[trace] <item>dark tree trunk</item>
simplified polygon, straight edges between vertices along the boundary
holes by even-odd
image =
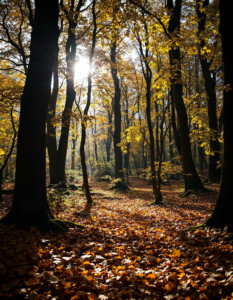
[[[171,67],[172,76],[171,82],[172,86],[172,90],[174,94],[174,99],[176,106],[180,131],[180,136],[182,156],[183,171],[184,173],[185,191],[196,189],[204,189],[203,185],[197,173],[192,157],[191,147],[189,134],[188,121],[185,105],[183,99],[183,91],[181,71],[180,52],[180,48],[176,46],[176,48],[172,48],[169,52],[170,63]],[[176,31],[178,36],[180,29],[181,5],[182,0],[175,0],[175,8],[173,4],[173,0],[167,0],[167,6],[170,10],[171,15],[168,30],[171,35]]]
[[[139,36],[137,36],[138,41],[139,45],[141,60],[141,65],[143,73],[146,83],[146,115],[149,134],[149,140],[150,158],[151,176],[153,191],[155,197],[155,201],[154,201],[150,204],[159,204],[162,200],[162,196],[160,190],[159,177],[157,180],[157,177],[155,169],[155,142],[152,123],[151,118],[151,92],[152,76],[152,72],[150,67],[149,42],[148,29],[146,23],[144,19],[145,41],[145,50],[143,50],[143,44]],[[158,129],[158,123],[157,125],[156,123],[157,127]],[[158,147],[159,149],[159,144]]]
[[[62,116],[62,125],[60,139],[58,148],[57,150],[56,136],[56,132],[54,127],[51,123],[51,118],[55,115],[56,103],[58,91],[58,47],[57,45],[56,57],[56,61],[54,65],[54,87],[50,102],[50,110],[53,112],[47,117],[48,135],[47,142],[50,164],[50,183],[55,184],[61,181],[66,182],[65,170],[66,158],[68,143],[70,124],[70,116],[75,99],[76,93],[74,89],[74,80],[76,49],[75,30],[77,23],[78,15],[84,1],[80,0],[75,11],[74,10],[74,0],[72,0],[71,2],[70,13],[64,8],[65,13],[68,18],[69,25],[68,30],[68,38],[66,44],[66,61],[67,65],[66,94],[66,101],[64,110]]]
[[[33,30],[31,36],[31,48],[30,59],[26,81],[21,101],[21,107],[17,150],[15,190],[13,204],[11,210],[1,221],[7,225],[14,224],[20,228],[29,228],[32,226],[44,231],[48,230],[61,229],[61,226],[53,220],[54,218],[49,208],[46,193],[45,160],[46,138],[45,128],[47,112],[51,91],[51,81],[57,43],[58,21],[58,15],[59,9],[57,0],[46,1],[44,0],[35,0],[35,17]]]
[[[76,147],[77,137],[73,131],[72,135],[72,139],[71,142],[72,140],[71,153],[71,167],[72,173],[70,177],[70,181],[74,181],[75,177],[74,170],[75,172],[75,159]],[[76,123],[76,128],[77,126],[77,121]]]
[[[112,125],[112,113],[109,112],[108,115],[109,120],[107,121],[109,121],[108,126],[109,124],[108,131],[108,135],[106,143],[106,150],[107,158],[107,162],[110,162],[111,157],[111,153],[112,137],[112,131],[111,133]]]
[[[130,143],[127,143],[127,153],[125,154],[124,161],[124,167],[126,170],[126,181],[127,185],[129,183],[128,179],[129,171],[129,158],[130,152],[129,154],[130,147]],[[125,93],[125,100],[126,108],[125,112],[126,124],[126,128],[124,129],[128,129],[130,124],[129,117],[129,111],[128,94],[127,95],[128,91],[127,87],[126,86]]]
[[[204,169],[204,148],[200,146],[198,146],[199,161],[199,168],[202,173]]]
[[[174,94],[173,87],[172,85],[172,89],[170,93],[171,97],[171,111],[172,109],[171,116],[171,120],[173,132],[174,137],[177,150],[180,157],[182,158],[181,147],[180,135],[176,125],[175,107]]]
[[[219,192],[216,205],[213,213],[209,219],[205,222],[204,226],[215,228],[222,228],[227,227],[228,231],[233,232],[233,219],[232,215],[233,209],[233,195],[232,191],[233,173],[233,134],[232,125],[233,103],[233,55],[232,57],[233,49],[233,45],[229,36],[231,36],[232,25],[232,21],[233,1],[228,1],[220,0],[219,6],[220,12],[220,30],[222,41],[222,48],[224,68],[224,87],[225,85],[223,101],[223,116],[224,138],[224,145],[223,162],[221,179]]]
[[[158,162],[159,160],[160,149],[159,144],[159,119],[158,115],[156,117],[155,132],[155,136],[156,152],[156,160],[154,161]],[[157,102],[155,100],[155,110],[156,114],[158,114],[158,106]]]
[[[88,111],[90,106],[91,100],[92,77],[91,74],[92,62],[95,48],[96,40],[96,33],[97,27],[95,9],[95,0],[93,0],[92,9],[93,20],[94,26],[92,38],[92,46],[90,56],[90,71],[88,75],[88,86],[87,101],[86,106],[84,110],[84,114],[81,127],[82,128],[82,132],[80,148],[80,152],[81,160],[83,175],[83,187],[84,185],[87,201],[87,203],[92,203],[92,200],[89,187],[87,170],[85,156],[85,150],[86,130],[86,126]]]
[[[2,169],[0,169],[0,204],[2,201]]]
[[[114,141],[115,163],[115,179],[119,178],[123,180],[124,179],[122,165],[122,154],[121,149],[122,148],[117,145],[121,142],[121,107],[120,102],[121,96],[121,92],[119,84],[119,79],[117,75],[116,58],[116,40],[114,40],[111,46],[111,61],[112,65],[111,68],[111,72],[114,83],[115,90],[114,105],[115,126],[114,137]]]
[[[75,159],[76,143],[76,139],[73,135],[72,138],[72,146],[71,161],[71,170],[73,170],[74,172],[75,168]]]
[[[171,127],[170,125],[168,131],[169,129],[169,152],[170,160],[173,164],[174,154],[172,142],[172,134]],[[170,105],[167,107],[170,108]],[[170,110],[169,108],[168,111]]]
[[[215,76],[211,77],[211,70],[210,72],[211,63],[208,62],[206,57],[202,56],[199,48],[199,56],[201,64],[203,76],[205,84],[205,89],[207,94],[208,112],[209,123],[209,127],[212,131],[212,135],[210,138],[210,148],[214,155],[209,155],[209,172],[208,176],[207,181],[211,182],[215,182],[216,180],[220,180],[221,171],[218,167],[218,162],[220,158],[219,152],[220,150],[220,144],[218,140],[218,134],[219,136],[218,127],[216,105],[217,100],[216,99],[216,91],[215,93],[216,83]],[[198,1],[196,4],[196,10],[198,18],[199,18],[198,23],[198,36],[204,33],[206,25],[206,14],[204,11],[200,12],[200,4]],[[205,0],[203,3],[203,8],[206,8],[209,4],[209,0]],[[201,38],[201,42],[200,44],[201,48],[205,47],[205,40]]]
[[[49,159],[50,181],[51,184],[55,184],[61,181],[65,181],[65,173],[66,172],[62,171],[61,162],[58,156],[57,148],[56,133],[56,128],[52,123],[53,118],[55,117],[56,109],[56,104],[58,92],[59,79],[58,74],[58,54],[59,52],[58,45],[56,45],[55,55],[55,59],[53,69],[53,90],[50,98],[47,116],[47,146]]]

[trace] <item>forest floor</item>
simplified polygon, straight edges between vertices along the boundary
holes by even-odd
[[[50,192],[49,197],[50,205],[55,215],[59,218],[85,225],[85,229],[70,228],[64,233],[55,233],[51,232],[42,234],[33,228],[29,231],[17,231],[11,228],[0,226],[0,299],[73,299],[105,300],[110,299],[187,299],[233,299],[233,242],[229,237],[229,233],[219,231],[198,229],[194,231],[183,231],[188,227],[200,224],[209,217],[214,208],[217,196],[218,184],[213,184],[206,186],[214,191],[210,193],[198,193],[185,197],[179,197],[183,190],[183,183],[173,181],[171,186],[162,186],[162,193],[165,204],[157,206],[148,206],[153,200],[152,188],[146,181],[133,177],[129,180],[131,190],[126,192],[109,191],[110,184],[106,182],[99,182],[95,179],[90,180],[94,205],[86,205],[86,199],[82,191],[74,191],[67,195],[55,195]],[[12,201],[12,195],[3,195],[4,202],[0,204],[0,217],[9,211]]]

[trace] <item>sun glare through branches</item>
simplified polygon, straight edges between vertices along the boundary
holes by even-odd
[[[77,81],[85,79],[87,79],[88,74],[90,70],[89,61],[89,59],[85,57],[80,57],[78,61],[75,66],[75,80]]]

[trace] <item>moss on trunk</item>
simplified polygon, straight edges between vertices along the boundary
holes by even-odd
[[[0,220],[0,224],[7,226],[16,225],[14,226],[18,229],[23,229],[27,230],[33,227],[37,228],[38,230],[42,232],[55,231],[65,231],[67,227],[67,225],[75,226],[81,228],[85,228],[84,226],[71,222],[67,221],[63,221],[55,218],[50,211],[51,210],[44,210],[39,213],[28,213],[18,214],[18,212],[15,212],[11,211],[1,219]]]

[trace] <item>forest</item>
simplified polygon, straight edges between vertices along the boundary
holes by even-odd
[[[233,181],[233,67],[232,20],[233,2],[224,0],[13,0],[0,0],[0,256],[0,299],[80,299],[84,300],[131,299],[185,299],[233,299],[233,198],[231,186]]]

